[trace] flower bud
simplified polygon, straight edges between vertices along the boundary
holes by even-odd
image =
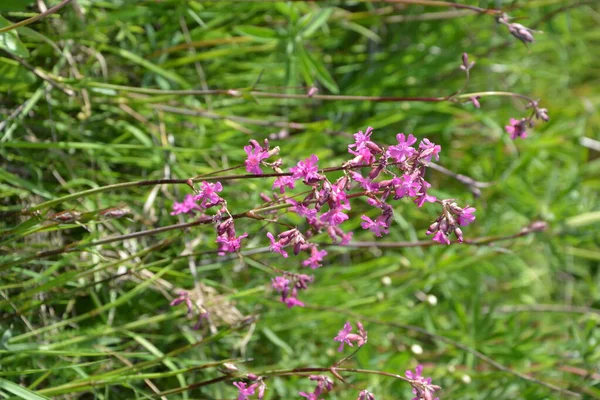
[[[50,216],[49,219],[56,222],[61,223],[71,223],[76,221],[81,217],[81,213],[74,210],[70,211],[64,211],[56,213]]]

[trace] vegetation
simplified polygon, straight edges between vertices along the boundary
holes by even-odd
[[[322,384],[322,399],[355,399],[366,389],[378,399],[412,399],[419,386],[404,373],[420,366],[441,390],[422,389],[420,395],[450,399],[521,399],[600,398],[600,200],[599,32],[600,8],[595,1],[553,0],[471,1],[460,4],[426,1],[204,1],[51,0],[47,1],[0,1],[0,398],[129,399],[233,399],[260,376],[267,385],[264,399],[294,399]],[[353,169],[366,175],[370,169],[347,163],[354,133],[373,127],[372,141],[385,148],[398,144],[396,134],[402,132],[441,145],[440,159],[428,168],[429,195],[477,208],[475,221],[463,229],[465,243],[439,244],[425,233],[440,214],[442,204],[415,205],[410,198],[387,202],[394,211],[388,234],[380,237],[361,227],[362,214],[375,220],[381,213],[362,195],[353,197],[342,230],[355,233],[350,244],[333,243],[325,230],[308,238],[328,253],[317,270],[301,266],[307,256],[283,256],[270,250],[267,232],[276,235],[295,226],[306,234],[311,228],[272,188],[274,178],[314,154],[331,183]],[[172,214],[173,205],[201,188],[202,181],[220,182],[227,209],[218,221],[198,215]],[[314,280],[298,297],[305,306],[286,308],[271,282],[285,272],[314,275]],[[278,149],[283,166],[262,167],[263,176],[246,171],[244,146],[252,139]],[[216,238],[231,212],[238,236],[247,232],[239,250],[219,256]],[[526,137],[513,140],[504,128],[547,108],[549,122],[539,115]],[[359,320],[368,334],[367,344],[354,337],[341,353],[334,338],[348,321],[356,334]],[[300,200],[311,190],[299,180],[286,194]],[[325,381],[310,381],[308,374],[323,374],[335,382],[330,392]],[[221,203],[205,212],[211,216],[223,209]]]

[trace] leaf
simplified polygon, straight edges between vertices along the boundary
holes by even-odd
[[[21,386],[10,381],[0,378],[0,389],[3,389],[17,396],[18,398],[28,400],[50,400],[50,398],[40,395],[35,392]]]
[[[271,330],[270,329],[266,327],[262,329],[262,331],[269,340],[274,344],[279,347],[283,350],[288,354],[293,354],[293,349],[285,342],[280,338]]]
[[[311,13],[304,17],[300,20],[300,24],[307,20],[306,26],[301,29],[300,34],[302,37],[307,38],[311,36],[321,27],[327,22],[333,12],[333,8],[325,8]]]
[[[302,45],[296,46],[297,54],[302,62],[301,66],[305,68],[310,68],[310,72],[315,74],[319,79],[320,82],[329,90],[333,93],[339,93],[339,89],[338,86],[330,74],[327,69],[321,62],[316,59],[311,57],[309,53],[306,51]]]
[[[0,49],[4,50],[13,55],[23,58],[29,57],[29,52],[22,42],[20,41],[18,33],[14,30],[11,31],[0,33]],[[11,22],[6,19],[0,15],[0,28],[11,25]]]
[[[249,26],[239,26],[235,28],[235,31],[241,35],[249,37],[256,41],[263,42],[271,42],[278,39],[277,32],[270,28],[265,27]]]

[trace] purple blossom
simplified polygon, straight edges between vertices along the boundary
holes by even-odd
[[[343,213],[341,209],[346,209],[346,210],[350,209],[350,205],[343,205],[342,207],[338,208],[331,209],[320,216],[321,221],[326,222],[333,226],[339,225],[349,218],[348,215]]]
[[[254,395],[257,384],[251,384],[251,385],[247,387],[247,383],[243,382],[233,382],[233,384],[237,389],[238,387],[238,400],[248,400],[250,395]]]
[[[414,373],[409,370],[405,372],[405,376],[409,379],[412,380],[411,385],[413,388],[413,394],[418,395],[411,400],[419,400],[424,399],[433,400],[440,400],[437,398],[433,399],[433,392],[440,389],[440,387],[436,385],[431,384],[432,380],[430,377],[426,378],[421,375],[423,370],[423,365],[418,365],[415,369]]]
[[[230,236],[226,233],[223,235],[219,235],[216,240],[219,245],[219,255],[224,255],[227,253],[233,253],[239,251],[241,247],[241,240],[249,236],[246,232],[238,237]]]
[[[418,192],[421,187],[420,182],[413,180],[413,176],[408,174],[404,174],[401,178],[394,178],[394,182],[396,185],[395,198],[399,199],[408,196],[412,197],[417,196]]]
[[[185,303],[187,307],[188,313],[188,315],[191,315],[193,311],[193,304],[190,298],[189,297],[189,293],[185,291],[181,291],[178,297],[171,301],[170,306],[175,306],[181,303]]]
[[[203,209],[196,203],[195,196],[190,194],[187,194],[184,199],[184,201],[180,203],[176,202],[173,205],[173,212],[171,212],[171,215],[178,215],[184,213],[190,213],[197,210]]]
[[[436,161],[439,160],[439,153],[441,150],[441,146],[435,144],[431,142],[426,138],[421,141],[419,145],[420,154],[420,158],[421,158],[429,162],[435,156]]]
[[[222,184],[220,182],[212,183],[204,181],[201,184],[201,188],[199,192],[193,200],[201,202],[200,206],[203,208],[208,208],[223,202],[223,199],[217,194],[223,190]]]
[[[441,244],[445,244],[450,245],[450,240],[449,240],[447,235],[441,230],[438,230],[435,234],[433,238],[433,241],[435,241]]]
[[[458,221],[459,225],[464,226],[466,226],[473,222],[476,218],[473,214],[476,210],[474,207],[470,207],[466,206],[458,215]]]
[[[511,139],[514,140],[518,137],[524,139],[527,137],[526,126],[526,118],[519,120],[512,118],[510,120],[510,125],[505,126],[505,131],[509,134]]]
[[[353,135],[356,143],[348,145],[349,148],[354,148],[357,150],[366,147],[367,141],[368,143],[373,132],[373,128],[372,127],[368,127],[364,134],[362,131],[358,131],[357,133]]]
[[[256,141],[251,141],[251,145],[245,146],[244,145],[244,149],[247,155],[247,159],[245,160],[245,164],[247,172],[259,175],[263,173],[260,167],[262,161],[270,157],[269,153],[262,148]]]
[[[416,143],[417,139],[410,133],[407,137],[402,133],[395,136],[398,142],[398,145],[390,146],[387,152],[388,156],[393,159],[397,162],[403,162],[408,158],[415,154],[416,150],[412,146]]]
[[[292,171],[294,179],[303,179],[305,183],[310,184],[318,181],[322,178],[318,173],[318,157],[313,154],[308,158],[303,161],[299,162],[296,167],[289,168],[291,173]]]
[[[321,261],[322,263],[323,257],[324,257],[328,254],[327,251],[323,250],[318,250],[317,246],[313,245],[310,249],[311,253],[310,257],[306,260],[304,260],[302,264],[305,266],[308,266],[313,269],[316,269],[322,266]]]
[[[288,290],[290,281],[283,276],[278,276],[272,279],[272,288],[278,292],[282,293]]]
[[[418,196],[415,200],[414,202],[418,207],[422,207],[425,202],[430,202],[432,203],[437,201],[437,197],[429,195],[425,192],[424,192]]]
[[[289,308],[291,308],[295,306],[304,307],[304,303],[298,300],[296,296],[297,296],[297,294],[295,288],[292,292],[292,296],[286,297],[288,298],[283,299],[283,303]]]
[[[296,201],[297,200],[291,199],[287,199],[287,203],[294,205],[290,209],[290,211],[294,212],[300,216],[307,218],[309,221],[312,219],[316,218],[317,212],[315,209],[309,208],[303,204]]]
[[[294,189],[295,187],[295,179],[291,176],[281,176],[276,178],[273,185],[272,189],[275,190],[277,187],[282,195],[285,192],[285,188]]]
[[[388,229],[388,225],[383,221],[378,218],[374,221],[366,215],[361,216],[361,218],[364,222],[361,223],[361,227],[364,229],[368,229],[374,234],[378,237],[380,237],[384,234],[388,234],[389,233]]]
[[[273,235],[269,232],[268,231],[267,236],[271,241],[270,250],[272,251],[281,254],[284,258],[288,258],[288,253],[284,250],[283,249],[284,246],[282,245],[281,241],[276,241]]]
[[[371,393],[366,390],[364,390],[360,392],[358,397],[357,400],[375,400],[375,396]]]
[[[350,175],[354,181],[358,182],[361,187],[365,190],[370,192],[375,191],[379,188],[379,184],[368,178],[365,178],[359,173],[351,170]]]
[[[367,333],[360,322],[357,322],[357,327],[359,331],[359,334],[355,334],[351,333],[352,327],[350,323],[346,322],[344,325],[343,329],[339,331],[338,335],[334,339],[335,341],[339,341],[340,345],[338,349],[339,352],[343,351],[344,344],[347,344],[351,347],[353,347],[353,342],[356,342],[359,347],[363,346],[367,340]]]

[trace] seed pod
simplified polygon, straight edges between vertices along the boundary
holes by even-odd
[[[71,211],[64,211],[56,213],[50,216],[49,219],[56,222],[61,223],[71,223],[76,221],[81,217],[81,213],[74,210],[69,210]]]

